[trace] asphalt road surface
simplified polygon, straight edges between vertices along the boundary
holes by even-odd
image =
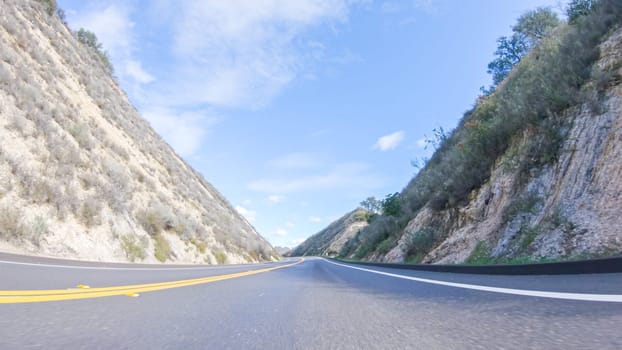
[[[212,267],[179,267],[96,264],[31,258],[0,254],[0,349],[335,349],[622,349],[622,274],[543,276],[495,276],[436,273],[339,264],[319,258],[292,259],[273,264],[235,265]]]

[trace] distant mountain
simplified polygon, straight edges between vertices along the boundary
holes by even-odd
[[[275,246],[274,249],[280,256],[286,256],[290,253],[292,249],[288,247],[285,247]]]
[[[291,256],[304,256],[308,255],[321,256],[336,256],[343,248],[344,244],[355,237],[363,228],[367,226],[367,219],[370,213],[363,209],[356,209],[330,224],[327,228],[315,234],[293,249],[289,254]]]
[[[460,263],[489,264],[611,256],[622,254],[622,175],[622,2],[618,0],[600,0],[582,3],[590,5],[574,12],[569,23],[562,22],[527,53],[498,86],[477,100],[475,106],[465,114],[455,130],[445,134],[441,129],[434,141],[436,150],[432,157],[396,198],[388,213],[370,218],[369,225],[340,245],[340,249],[330,248],[330,254],[348,258],[389,262]],[[339,229],[332,225],[295,249],[295,254],[326,254]]]
[[[170,148],[139,114],[113,79],[108,59],[86,32],[72,33],[56,14],[55,1],[4,0],[0,9],[0,250],[93,260],[198,263],[252,262],[277,259],[277,253],[211,184],[207,182]]]

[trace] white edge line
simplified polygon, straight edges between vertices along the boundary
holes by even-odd
[[[197,270],[212,269],[225,269],[242,268],[268,265],[271,263],[266,263],[242,265],[233,265],[229,266],[225,265],[215,265],[191,267],[168,267],[170,268],[162,267],[115,267],[93,266],[75,266],[67,265],[45,264],[20,262],[0,260],[0,264],[23,265],[28,266],[45,267],[54,268],[77,269],[108,270],[122,270],[137,271],[137,270],[162,271]]]
[[[498,287],[494,287],[478,285],[450,282],[402,275],[363,268],[337,263],[324,259],[325,262],[339,266],[381,275],[408,280],[438,285],[498,293],[538,297],[569,300],[586,301],[611,302],[622,302],[622,295],[614,294],[599,294],[577,293],[553,292],[515,289]]]

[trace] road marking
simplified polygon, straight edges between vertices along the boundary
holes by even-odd
[[[120,286],[83,289],[67,289],[45,290],[10,290],[0,291],[0,304],[38,302],[68,300],[83,299],[123,295],[128,296],[137,296],[141,293],[196,285],[225,280],[263,273],[293,266],[302,263],[305,259],[301,259],[294,263],[272,267],[236,273],[199,278],[155,283]]]
[[[140,271],[146,270],[155,271],[191,270],[212,269],[222,269],[239,268],[244,266],[244,264],[228,265],[212,265],[208,266],[186,267],[115,267],[93,266],[79,266],[63,265],[51,264],[31,263],[0,260],[0,264],[22,265],[29,266],[74,269],[110,270],[117,270]],[[256,266],[263,266],[271,263],[263,263],[261,264],[252,264]]]
[[[391,273],[375,270],[357,267],[338,263],[324,259],[321,259],[331,264],[348,268],[367,272],[391,277],[438,285],[498,293],[517,295],[569,300],[586,301],[611,302],[622,302],[622,295],[616,294],[599,294],[577,293],[555,292],[516,289],[478,285],[450,282],[443,281],[409,276]]]

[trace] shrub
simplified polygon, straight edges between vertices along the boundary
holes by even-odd
[[[190,241],[197,249],[201,254],[207,253],[206,252],[206,243],[196,238],[191,238]]]
[[[225,264],[227,260],[227,255],[223,252],[219,252],[221,251],[214,253],[214,256],[218,264]],[[252,259],[259,260],[259,256],[257,255],[256,255],[252,257],[254,258]]]
[[[157,212],[153,210],[144,210],[137,213],[136,217],[141,225],[149,235],[154,236],[158,235],[164,228],[165,223],[161,215]]]
[[[157,234],[153,237],[154,241],[154,256],[158,261],[163,262],[170,258],[171,252],[170,244],[166,238],[161,234]]]
[[[101,224],[100,214],[102,209],[102,204],[97,198],[93,197],[89,197],[83,201],[82,205],[80,209],[79,214],[80,221],[88,227]]]
[[[521,250],[526,250],[535,240],[539,233],[539,227],[532,227],[525,225],[524,225],[519,229],[519,233],[522,237],[520,242],[520,246]]]
[[[121,241],[121,245],[128,259],[133,262],[137,260],[144,260],[146,257],[146,253],[147,241],[139,239],[133,235],[129,234],[120,237]]]
[[[357,211],[354,215],[354,220],[359,221],[361,221],[370,222],[373,216],[377,215],[372,212],[364,210],[359,210],[361,211]]]
[[[468,258],[466,259],[465,263],[477,265],[490,264],[494,262],[494,259],[491,257],[489,245],[484,241],[479,241],[476,246],[470,254]]]
[[[79,123],[71,127],[69,131],[80,147],[87,150],[91,150],[94,146],[94,142],[92,138],[87,125],[83,123]]]
[[[419,262],[433,248],[438,240],[439,240],[438,233],[434,228],[430,227],[424,227],[415,232],[412,236],[410,246],[406,254],[408,262],[409,261]]]
[[[47,220],[42,216],[37,215],[29,224],[29,239],[37,246],[39,246],[42,238],[48,233],[48,227]]]
[[[381,254],[385,254],[391,250],[395,245],[395,241],[391,238],[388,238],[383,241],[377,246],[376,251]]]
[[[22,214],[20,210],[11,205],[2,205],[0,208],[0,237],[5,239],[9,239],[23,236],[24,232],[24,227],[22,221]]]

